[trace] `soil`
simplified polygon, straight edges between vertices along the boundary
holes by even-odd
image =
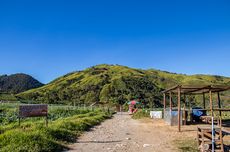
[[[168,125],[161,119],[147,119],[149,118],[139,120],[135,120],[131,118],[131,116],[126,113],[118,113],[111,119],[105,121],[100,125],[93,128],[88,132],[85,132],[82,136],[78,138],[77,143],[69,146],[71,152],[163,152],[180,151],[175,144],[175,140],[194,139],[195,141],[196,135],[196,126],[183,127],[182,132],[178,132],[176,126],[174,127]]]

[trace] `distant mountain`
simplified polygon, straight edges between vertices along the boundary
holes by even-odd
[[[151,105],[157,107],[161,106],[162,95],[161,91],[166,88],[178,84],[230,84],[230,78],[226,77],[219,76],[203,75],[187,75],[171,73],[165,71],[155,70],[153,69],[149,70],[145,70],[130,68],[125,66],[115,65],[103,65],[105,64],[91,67],[82,71],[73,72],[58,78],[48,84],[41,87],[24,92],[17,95],[20,99],[27,99],[41,101],[46,101],[50,103],[58,103],[62,101],[66,102],[70,102],[74,101],[78,103],[86,103],[90,104],[95,102],[108,103],[106,104],[119,103],[123,103],[130,100],[134,99],[138,99]]]
[[[18,74],[14,74],[7,76],[9,75],[1,75],[0,78],[0,93],[10,93],[14,94],[22,92],[30,89],[40,87],[44,85],[37,80],[30,76],[25,74],[20,73]]]

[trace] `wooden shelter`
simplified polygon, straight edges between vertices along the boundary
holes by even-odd
[[[209,108],[211,112],[212,117],[213,115],[213,111],[219,111],[220,117],[222,111],[230,111],[230,109],[225,109],[221,107],[220,91],[221,92],[229,90],[230,90],[230,86],[214,85],[196,85],[198,86],[190,85],[177,85],[173,87],[168,89],[167,89],[164,91],[163,92],[164,100],[163,98],[164,110],[164,114],[166,110],[166,96],[169,96],[169,101],[170,111],[172,111],[172,95],[176,95],[177,97],[178,115],[178,131],[181,131],[181,119],[180,115],[181,111],[181,98],[182,94],[186,99],[186,95],[203,95],[203,108],[206,109],[205,99],[205,95],[208,94],[209,94],[209,103],[210,107]],[[213,94],[216,93],[217,95],[218,101],[217,99],[218,104],[218,108],[213,108]],[[186,107],[185,101],[183,103],[184,107],[184,111]]]

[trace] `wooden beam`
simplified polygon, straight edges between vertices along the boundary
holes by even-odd
[[[166,106],[166,94],[164,92],[163,96],[164,100],[163,98],[164,110],[164,114],[165,116]]]
[[[170,92],[170,111],[172,111],[172,92]]]
[[[217,92],[218,102],[218,108],[221,109],[221,103],[220,96],[219,92]],[[222,112],[220,110],[219,112],[220,118],[222,116]]]
[[[181,89],[197,89],[208,88],[212,87],[209,85],[183,85],[182,84]]]
[[[181,87],[178,87],[178,130],[180,133],[181,129],[181,122],[180,124],[181,120]]]
[[[230,108],[222,108],[224,109],[220,108],[222,109],[218,108],[213,108],[213,111],[230,111]],[[198,109],[201,111],[211,111],[211,109]]]
[[[184,99],[183,106],[184,110],[183,111],[184,125],[186,125],[187,120],[186,113],[186,95],[184,93]]]
[[[203,109],[206,109],[205,97],[205,93],[203,93]]]
[[[219,108],[218,109],[216,108],[212,110],[215,111],[230,111],[230,108],[226,108],[228,109],[224,108],[225,109]]]
[[[176,85],[176,86],[170,88],[163,91],[163,93],[167,93],[173,90],[175,90],[179,87],[182,87],[180,85]]]
[[[209,92],[210,104],[211,116],[213,116],[213,108],[212,95],[212,91],[210,90]]]
[[[191,93],[195,93],[201,91],[202,92],[206,89],[210,89],[211,86],[202,86],[195,88],[196,87],[193,88],[181,88],[187,90],[188,89],[188,91],[185,91],[183,92],[187,94]]]
[[[162,92],[164,93],[168,93],[170,92],[177,93],[178,87],[182,88],[181,89],[181,93],[190,94],[196,94],[209,93],[210,89],[212,92],[213,93],[220,92],[228,90],[230,90],[230,86],[229,85],[225,86],[221,86],[215,85],[217,86],[205,85],[178,85],[173,87],[172,87]]]

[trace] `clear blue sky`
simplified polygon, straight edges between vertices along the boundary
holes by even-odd
[[[197,73],[230,76],[230,0],[224,0],[148,0],[80,0],[56,0],[52,1],[46,0],[29,1],[19,0],[0,0],[0,74],[9,74],[21,72],[29,74],[33,76],[42,82],[46,83],[62,75],[72,71],[79,70],[98,64],[104,63],[111,64],[118,64],[145,69],[154,68],[178,73],[193,74]]]

